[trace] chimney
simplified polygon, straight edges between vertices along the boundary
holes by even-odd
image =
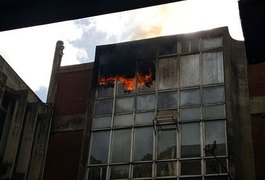
[[[61,58],[62,60],[64,46],[63,45],[63,41],[57,41],[55,49],[54,57],[53,62],[52,70],[50,80],[48,92],[47,97],[47,103],[52,105],[53,104],[54,104],[56,88],[57,88],[57,83],[58,75],[61,63]]]

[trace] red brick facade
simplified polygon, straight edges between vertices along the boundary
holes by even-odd
[[[256,180],[263,180],[265,176],[265,170],[264,172],[265,166],[265,118],[264,114],[252,114],[251,116],[252,124],[252,128],[254,155],[255,160]],[[248,75],[249,91],[250,97],[261,96],[265,96],[265,64],[257,64],[255,65],[249,65],[248,68]]]
[[[52,127],[49,142],[44,175],[44,180],[76,180],[78,176],[79,164],[82,151],[83,133],[83,126],[81,122],[81,127],[78,129],[73,128],[73,129],[60,130],[58,131]],[[75,120],[75,115],[81,115],[86,116],[87,108],[87,100],[89,95],[90,81],[90,70],[81,70],[79,71],[72,71],[60,73],[58,75],[57,89],[56,94],[54,106],[54,121],[58,122],[62,119],[63,121],[61,125],[63,129],[66,122],[67,123],[64,119],[70,118]]]
[[[67,132],[61,132],[53,133],[50,135],[50,139],[48,149],[48,155],[46,161],[44,177],[44,180],[76,180],[78,175],[78,171],[81,149],[83,131],[69,131]]]
[[[265,64],[257,64],[255,65],[249,65],[248,68],[248,77],[249,89],[250,97],[255,96],[265,96]]]
[[[54,115],[57,116],[63,116],[68,115],[81,114],[86,112],[86,106],[89,88],[89,72],[88,70],[86,71],[81,71],[64,73],[60,73],[59,75],[57,87],[57,91],[55,100]]]

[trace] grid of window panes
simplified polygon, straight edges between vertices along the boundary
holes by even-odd
[[[221,36],[216,38],[202,39],[178,43],[176,54],[166,55],[161,55],[154,62],[156,66],[156,76],[153,86],[139,88],[137,84],[132,92],[126,93],[120,83],[116,82],[114,87],[98,87],[92,129],[87,178],[91,180],[126,179],[166,179],[193,180],[227,180],[227,171],[228,167],[227,152],[225,99],[222,42]],[[157,129],[153,119],[157,116],[177,115],[178,126],[167,121]],[[204,150],[207,145],[215,149],[209,153]]]

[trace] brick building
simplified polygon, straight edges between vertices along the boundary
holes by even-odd
[[[247,180],[253,179],[261,180],[264,175],[264,118],[265,104],[264,100],[263,64],[248,65],[245,53],[244,43],[233,40],[229,35],[227,27],[187,34],[162,37],[102,46],[98,46],[96,50],[95,63],[90,63],[60,67],[62,55],[61,49],[64,45],[61,41],[57,43],[47,101],[43,106],[52,108],[53,112],[49,135],[44,133],[40,137],[49,139],[48,145],[43,146],[46,152],[43,156],[46,160],[38,179],[50,180],[55,179],[87,179],[91,180],[112,179],[147,179],[212,180],[234,179]],[[29,176],[13,173],[10,178],[28,179]]]

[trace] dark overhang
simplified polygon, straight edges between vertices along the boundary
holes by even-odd
[[[241,21],[245,43],[247,57],[249,64],[265,63],[265,1],[255,0],[242,0],[240,1],[239,2],[239,8]]]
[[[181,0],[0,0],[0,31],[2,31],[32,26],[45,24],[88,17],[104,14],[117,12],[156,5],[179,1]]]
[[[51,23],[88,17],[104,14],[111,13],[157,5],[173,2],[182,1],[180,0],[0,0],[0,31],[10,30],[15,29]],[[249,64],[260,63],[265,62],[265,55],[264,51],[265,47],[264,43],[265,41],[265,2],[260,0],[240,0],[239,3],[240,18],[241,18],[244,37],[245,38],[246,50]]]

